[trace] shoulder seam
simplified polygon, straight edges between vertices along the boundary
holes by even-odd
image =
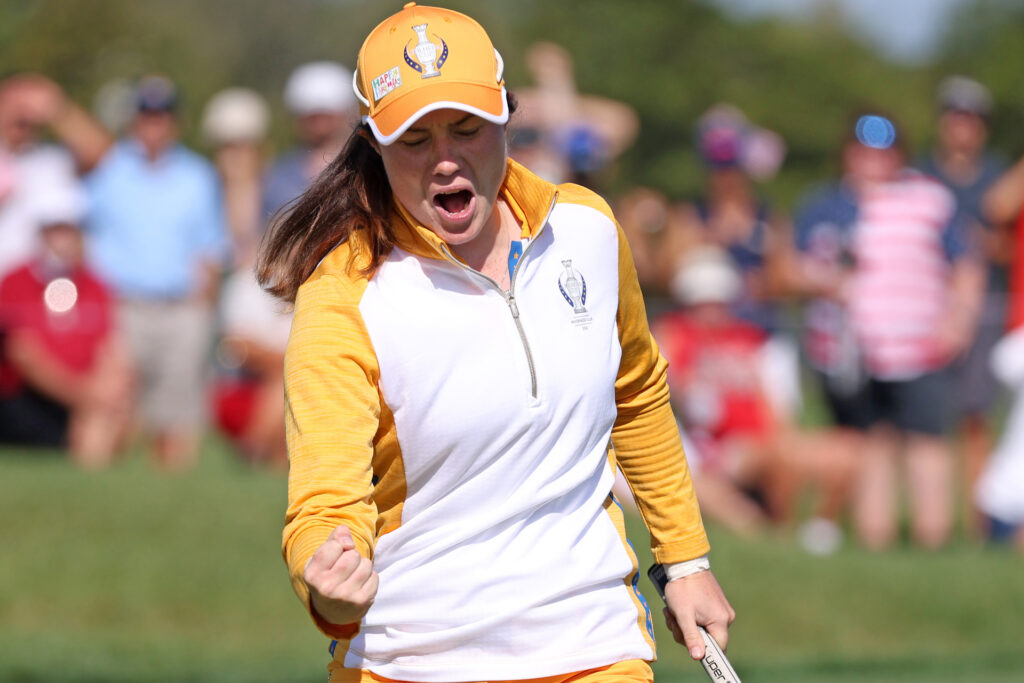
[[[566,184],[558,185],[558,203],[570,204],[584,206],[594,209],[605,215],[610,221],[615,222],[615,218],[610,206],[605,199],[595,192],[579,185],[571,184]]]

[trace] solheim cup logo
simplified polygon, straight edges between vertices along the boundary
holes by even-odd
[[[439,38],[440,42],[440,55],[438,55],[439,46],[428,39],[427,32],[427,23],[412,26],[413,31],[417,34],[418,41],[413,50],[416,60],[415,62],[409,55],[408,46],[404,49],[404,58],[407,64],[416,71],[422,73],[421,78],[428,78],[440,75],[440,69],[448,58],[448,47],[444,40]]]
[[[568,259],[561,262],[565,270],[559,277],[558,283],[561,294],[573,309],[574,314],[580,314],[588,312],[585,306],[587,293],[586,283],[582,274],[572,268],[572,259]]]

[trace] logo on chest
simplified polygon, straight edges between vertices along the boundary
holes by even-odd
[[[572,259],[561,260],[564,270],[558,276],[558,287],[562,296],[572,309],[573,313],[571,321],[573,325],[584,329],[588,329],[593,320],[586,306],[587,298],[587,285],[583,274],[574,268],[572,264]]]

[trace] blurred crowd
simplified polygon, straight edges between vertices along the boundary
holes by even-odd
[[[833,553],[844,540],[844,522],[859,542],[872,550],[890,547],[906,534],[912,544],[931,549],[946,545],[962,516],[969,534],[1024,544],[1024,396],[1021,391],[1024,253],[1024,159],[1012,167],[986,145],[993,102],[982,83],[954,75],[938,86],[933,147],[918,155],[907,147],[905,133],[891,115],[873,106],[852,112],[837,150],[838,176],[809,188],[791,217],[762,199],[757,183],[777,170],[786,148],[779,138],[754,126],[734,107],[716,104],[697,122],[695,145],[705,166],[705,191],[695,201],[678,203],[639,187],[619,202],[619,218],[630,238],[639,275],[650,294],[653,330],[669,363],[669,380],[704,513],[740,533],[755,533],[769,527],[795,528],[808,552]],[[803,391],[809,387],[821,399],[829,420],[807,427]],[[1005,420],[998,419],[1007,400],[1014,402]]]
[[[838,176],[810,188],[792,215],[764,199],[758,187],[784,164],[786,142],[727,103],[712,105],[694,126],[694,147],[704,165],[702,196],[681,202],[641,186],[611,200],[629,241],[656,338],[668,361],[673,400],[704,515],[741,535],[790,529],[810,553],[834,553],[848,533],[867,548],[885,549],[902,539],[929,549],[946,544],[963,516],[969,533],[1024,545],[1024,159],[1012,164],[986,146],[993,101],[982,83],[951,76],[938,87],[933,147],[917,155],[894,117],[873,106],[852,113],[836,149]],[[0,445],[65,451],[82,468],[108,467],[132,444],[143,444],[159,468],[179,472],[195,465],[203,436],[214,427],[252,464],[286,469],[282,367],[291,313],[259,288],[252,271],[262,235],[339,152],[359,118],[349,68],[327,60],[297,66],[280,95],[293,124],[294,147],[272,156],[268,139],[271,107],[260,93],[231,87],[206,101],[200,125],[205,148],[192,151],[181,142],[181,97],[174,83],[156,74],[134,83],[117,125],[104,125],[42,74],[21,74],[0,82]],[[627,104],[577,92],[569,54],[557,45],[540,43],[526,53],[534,85],[517,91],[520,106],[508,131],[511,155],[550,181],[583,183],[599,190],[639,131],[639,119]],[[810,395],[828,418],[806,424]]]

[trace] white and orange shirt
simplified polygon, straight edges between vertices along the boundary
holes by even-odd
[[[310,596],[301,576],[307,561],[338,524],[345,524],[381,579],[376,600],[360,624],[337,626],[312,618],[332,638],[335,660],[390,678],[431,681],[531,678],[591,668],[626,659],[655,657],[651,614],[636,587],[637,561],[625,537],[621,510],[610,495],[616,463],[626,476],[651,534],[654,557],[661,563],[683,562],[708,553],[708,545],[669,401],[665,363],[651,337],[629,248],[606,203],[578,185],[551,186],[511,160],[501,193],[519,220],[526,245],[507,290],[457,260],[436,236],[397,207],[391,219],[397,245],[373,274],[362,274],[364,247],[354,238],[331,252],[299,291],[286,360],[287,426],[291,465],[284,551],[295,589],[308,608]]]

